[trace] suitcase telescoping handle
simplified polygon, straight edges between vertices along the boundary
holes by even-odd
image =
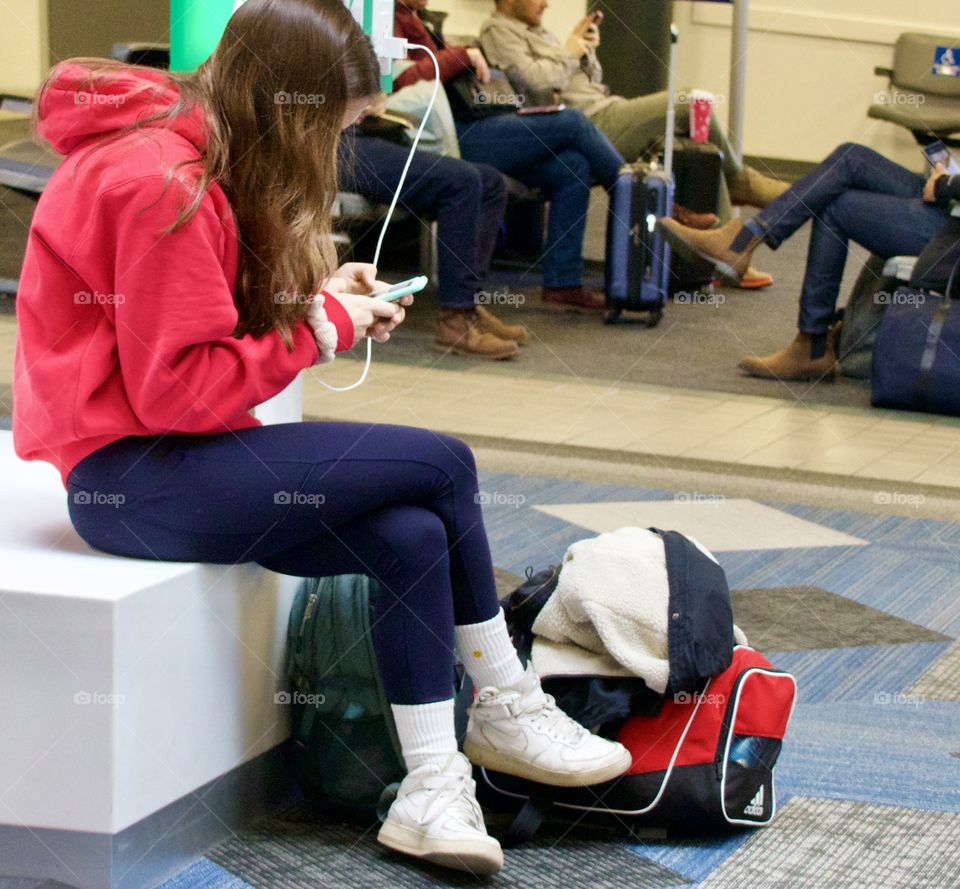
[[[674,144],[677,63],[676,55],[679,33],[676,25],[671,23],[670,34],[670,41],[668,79],[668,94],[664,158],[664,171],[668,177],[672,175]]]

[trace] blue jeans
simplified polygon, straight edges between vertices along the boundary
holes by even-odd
[[[506,207],[507,191],[503,176],[491,167],[418,151],[412,161],[398,204],[415,216],[437,221],[438,264],[438,300],[441,307],[450,309],[475,308],[476,295],[487,272]],[[357,135],[355,139],[343,139],[339,164],[339,183],[342,190],[355,192],[377,203],[390,204],[409,154],[409,149],[382,139]]]
[[[378,580],[382,587],[372,615],[372,635],[382,679],[391,703],[414,704],[445,700],[451,696],[455,641],[454,626],[490,620],[499,610],[491,558],[479,503],[476,470],[471,449],[455,438],[418,428],[330,422],[304,422],[250,428],[221,434],[128,437],[101,448],[81,461],[68,476],[69,516],[80,537],[97,550],[136,558],[230,564],[253,561],[281,574],[308,577],[360,572]]]
[[[459,122],[457,126],[461,154],[465,160],[485,163],[531,187],[541,189],[550,203],[547,238],[542,259],[544,286],[554,288],[575,286],[583,283],[583,246],[591,186],[596,183],[609,189],[614,183],[624,160],[610,142],[579,110],[567,109],[558,113],[529,115],[501,114],[474,122]]]
[[[800,301],[798,327],[803,333],[825,334],[833,320],[850,239],[883,259],[898,255],[918,256],[925,246],[945,225],[947,213],[921,200],[925,179],[870,149],[853,143],[845,143],[755,216],[753,222],[763,230],[766,243],[774,250],[809,219],[814,219]]]

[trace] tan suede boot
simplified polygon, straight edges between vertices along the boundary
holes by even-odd
[[[459,355],[495,360],[511,359],[519,355],[519,348],[516,342],[502,339],[491,333],[482,330],[480,319],[476,310],[441,310],[438,315],[435,337],[435,344],[443,351],[451,351]]]
[[[501,339],[515,342],[519,345],[526,344],[529,334],[527,328],[521,324],[509,325],[497,318],[488,310],[480,306],[475,309],[479,322],[479,327],[482,332],[490,333]]]
[[[724,225],[714,229],[703,231],[684,226],[671,218],[662,218],[659,223],[671,244],[676,245],[682,254],[692,252],[713,263],[724,277],[738,281],[746,275],[749,269],[753,252],[762,241],[760,237],[751,237],[745,250],[735,253],[730,247],[743,229],[743,223],[738,219],[733,219]]]
[[[832,379],[836,372],[837,357],[834,345],[834,336],[828,335],[826,339],[826,352],[821,357],[811,358],[812,335],[799,332],[793,342],[784,349],[765,357],[746,357],[739,362],[738,368],[749,375],[763,378],[785,380],[815,380]]]
[[[745,165],[740,172],[728,184],[731,202],[736,205],[747,205],[762,208],[789,189],[790,184],[765,175],[754,168]]]

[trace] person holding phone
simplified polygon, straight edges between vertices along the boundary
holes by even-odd
[[[492,874],[503,864],[500,846],[486,833],[467,759],[457,751],[452,690],[455,647],[464,653],[467,671],[481,690],[467,738],[510,771],[560,783],[593,783],[625,772],[631,757],[622,746],[592,735],[560,711],[516,656],[499,606],[471,450],[457,439],[424,429],[363,423],[305,422],[261,426],[249,411],[287,387],[303,369],[325,363],[366,335],[384,343],[413,301],[410,295],[395,303],[367,295],[386,289],[370,264],[337,265],[330,229],[339,137],[379,93],[379,66],[370,44],[342,0],[248,0],[230,17],[218,47],[194,76],[91,59],[68,60],[53,68],[36,101],[38,133],[66,158],[51,178],[33,218],[18,296],[13,431],[18,456],[53,463],[67,488],[70,519],[80,537],[97,550],[134,558],[228,564],[252,562],[294,577],[363,573],[380,581],[371,635],[408,770],[378,836],[389,848],[454,867]]]
[[[630,163],[638,160],[663,143],[669,97],[665,91],[631,98],[611,94],[603,79],[603,69],[597,54],[601,39],[602,11],[596,10],[580,18],[564,42],[542,26],[543,13],[548,8],[548,0],[496,0],[496,10],[481,26],[480,43],[488,62],[504,72],[516,89],[538,103],[560,101],[583,112]],[[742,163],[714,114],[709,138],[723,153],[723,176],[719,217],[722,222],[732,217],[730,202],[761,207],[785,191],[788,185]],[[691,226],[706,228],[718,221],[712,214],[698,214],[677,205],[673,215]],[[770,275],[749,268],[736,280],[740,287],[755,289],[773,283]],[[678,133],[688,135],[689,107],[677,100],[676,119]]]
[[[550,203],[546,240],[542,255],[543,280],[542,299],[547,306],[575,311],[602,312],[605,308],[604,296],[583,285],[583,249],[591,186],[596,182],[609,190],[615,183],[624,159],[611,143],[581,112],[566,108],[552,113],[522,115],[513,113],[456,123],[460,153],[465,160],[487,164],[531,187],[542,191]],[[416,13],[426,8],[429,0],[398,0],[395,9],[395,33],[411,42],[429,47],[438,55],[441,81],[445,82],[471,70],[482,83],[489,79],[489,68],[481,50],[437,42]],[[435,75],[432,59],[423,50],[410,50],[412,65],[396,77],[395,88],[401,89],[423,79],[433,80]]]
[[[850,240],[883,258],[900,255],[917,256],[946,223],[951,202],[960,199],[960,176],[948,177],[944,164],[938,164],[927,179],[861,145],[846,142],[749,221],[734,220],[712,231],[697,231],[668,218],[661,221],[661,226],[679,250],[692,250],[714,262],[729,275],[748,267],[755,250],[763,243],[774,250],[810,219],[813,223],[799,305],[798,333],[788,346],[770,355],[744,357],[737,366],[747,375],[785,380],[816,380],[832,378],[838,368],[834,338],[831,333]]]
[[[530,336],[525,324],[507,324],[479,301],[503,219],[507,201],[507,186],[501,173],[490,166],[418,150],[411,161],[409,147],[364,132],[363,125],[350,128],[340,146],[339,183],[341,191],[354,192],[377,204],[390,204],[400,184],[404,169],[409,165],[397,205],[418,218],[437,221],[437,310],[434,339],[437,348],[470,358],[489,360],[514,360]],[[386,96],[381,96],[364,114],[374,118],[386,109]]]

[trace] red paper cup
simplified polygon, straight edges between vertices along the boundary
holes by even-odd
[[[693,142],[704,143],[709,140],[710,127],[714,97],[713,93],[703,90],[694,90],[689,93],[690,138]]]

